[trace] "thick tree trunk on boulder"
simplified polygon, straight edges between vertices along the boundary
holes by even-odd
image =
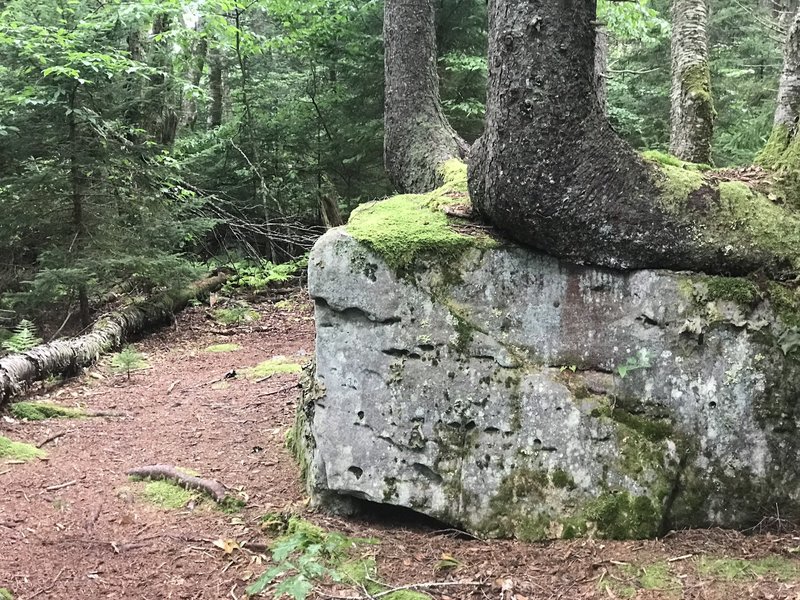
[[[773,127],[769,140],[755,161],[759,164],[769,169],[800,168],[800,141],[797,137],[797,129],[800,118],[800,12],[796,12],[785,45],[783,70],[781,75]]]
[[[596,1],[590,0],[545,1],[489,0],[489,80],[485,133],[471,150],[469,183],[473,204],[480,215],[522,243],[577,262],[620,268],[669,268],[733,274],[762,270],[773,275],[800,268],[800,253],[780,239],[800,241],[800,221],[788,208],[778,207],[743,184],[721,182],[683,164],[662,166],[646,161],[616,136],[602,113],[594,85]]]
[[[385,63],[385,136],[384,159],[389,178],[398,189],[405,192],[426,192],[439,186],[442,181],[438,171],[439,165],[454,157],[464,157],[468,149],[467,143],[459,137],[449,124],[440,105],[435,32],[435,10],[433,0],[386,0],[384,23]]]
[[[28,384],[55,374],[69,374],[93,363],[104,353],[119,347],[127,337],[169,320],[175,313],[185,308],[191,299],[210,293],[224,284],[228,276],[223,273],[200,281],[182,290],[165,293],[148,302],[133,305],[107,315],[98,320],[89,333],[75,338],[60,340],[38,346],[24,353],[10,355],[0,360],[0,407],[10,398],[22,392]]]
[[[715,113],[710,88],[710,82],[708,40],[709,0],[674,0],[672,6],[672,79],[671,102],[671,132],[670,153],[688,162],[710,164],[711,158],[711,146]]]

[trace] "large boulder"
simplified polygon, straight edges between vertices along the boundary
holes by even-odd
[[[444,198],[458,205],[458,191],[446,190],[430,197],[405,196],[359,209],[348,228],[333,229],[316,244],[309,261],[309,286],[316,305],[317,344],[314,370],[309,372],[291,443],[302,463],[311,498],[325,509],[346,510],[366,501],[404,506],[480,535],[540,539],[590,534],[616,538],[653,536],[673,528],[704,526],[746,527],[777,511],[785,518],[800,516],[800,475],[798,421],[800,318],[796,291],[774,283],[661,271],[617,271],[569,264],[530,250],[492,240],[467,221],[455,226],[439,209]]]

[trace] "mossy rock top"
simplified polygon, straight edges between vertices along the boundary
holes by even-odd
[[[426,255],[444,258],[455,258],[467,249],[476,247],[485,248],[497,246],[497,242],[484,233],[468,234],[457,229],[460,220],[464,224],[463,219],[450,217],[443,211],[448,207],[460,207],[463,213],[470,212],[471,206],[467,188],[467,177],[466,164],[453,158],[440,167],[445,184],[430,193],[401,195],[377,202],[362,205],[353,212],[346,228],[348,233],[377,253],[395,271],[406,271],[417,259]]]

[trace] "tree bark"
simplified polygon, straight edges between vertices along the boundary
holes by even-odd
[[[197,113],[197,108],[196,91],[200,84],[205,67],[208,44],[208,39],[204,36],[198,39],[192,44],[191,55],[191,65],[189,77],[193,89],[188,97],[184,99],[180,125],[183,127],[189,127],[192,131],[196,125]],[[202,29],[202,21],[196,26],[195,31],[199,33]]]
[[[223,273],[200,281],[182,290],[165,293],[145,303],[137,304],[109,314],[98,320],[88,334],[65,340],[57,340],[48,344],[38,346],[24,353],[11,355],[0,359],[0,406],[16,395],[22,393],[27,385],[55,374],[69,374],[95,362],[100,355],[116,348],[128,337],[171,319],[173,314],[183,309],[192,298],[208,294],[222,286],[228,277]]]
[[[708,179],[696,188],[671,192],[679,201],[670,203],[664,190],[671,172],[645,161],[616,136],[602,113],[594,85],[596,0],[489,0],[489,81],[485,132],[471,151],[469,179],[471,198],[478,214],[520,242],[575,262],[619,268],[670,268],[730,274],[740,274],[760,270],[779,273],[795,268],[788,257],[747,237],[745,242],[736,237],[744,227],[717,224],[737,221],[733,210],[720,200],[719,185]]]
[[[671,130],[670,153],[688,162],[710,164],[715,112],[711,93],[709,63],[708,40],[709,0],[672,0],[672,78],[671,101]]]
[[[85,178],[81,168],[79,156],[81,144],[79,136],[76,112],[78,107],[77,102],[78,84],[76,83],[70,91],[69,102],[68,124],[70,151],[70,178],[72,206],[72,218],[74,230],[74,237],[70,249],[70,253],[80,254],[86,237],[86,226],[84,216],[84,184]],[[91,322],[91,317],[87,285],[79,284],[76,291],[79,303],[79,312],[82,327],[88,327]]]
[[[167,37],[173,25],[171,16],[167,13],[160,13],[153,19],[152,34],[155,38],[149,49],[149,66],[156,68],[158,72],[150,76],[150,84],[146,92],[146,103],[144,119],[145,123],[145,129],[162,145],[169,146],[173,144],[176,136],[179,117],[178,112],[175,107],[176,101],[182,100],[177,94],[172,84],[173,60],[171,49],[171,43]]]
[[[456,157],[463,158],[468,150],[468,144],[458,136],[449,124],[441,108],[437,67],[434,0],[386,0],[384,19],[385,68],[385,133],[384,162],[391,182],[400,190],[406,192],[424,192],[435,188],[443,182],[437,168],[449,159]]]
[[[223,64],[220,50],[217,46],[212,46],[209,51],[209,80],[210,102],[208,124],[210,128],[217,128],[222,125],[224,88],[223,85]]]
[[[607,83],[608,73],[609,47],[609,35],[607,30],[603,27],[598,27],[596,34],[595,49],[595,65],[594,69],[595,81],[595,87],[599,105],[604,114],[608,114],[608,87]]]
[[[777,103],[771,135],[763,150],[756,159],[757,164],[772,169],[800,169],[800,140],[797,135],[798,120],[800,122],[800,10],[794,16],[785,44],[783,68],[779,83]]]

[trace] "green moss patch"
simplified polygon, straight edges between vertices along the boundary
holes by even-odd
[[[167,481],[147,481],[140,493],[143,498],[154,505],[167,509],[180,509],[188,505],[190,501],[199,498],[199,494],[185,489]]]
[[[639,590],[650,590],[659,592],[670,598],[677,598],[682,596],[682,585],[680,579],[675,575],[671,573],[668,563],[664,562],[660,562],[642,566],[631,564],[616,565],[610,570],[609,577],[604,577],[599,584],[600,591],[607,593],[611,592],[618,598],[635,598]]]
[[[32,445],[20,442],[17,442],[0,435],[0,459],[26,461],[32,460],[36,458],[42,458],[46,456],[46,452]]]
[[[731,277],[710,277],[703,280],[707,288],[706,301],[726,300],[747,306],[751,305],[760,298],[760,293],[758,288],[754,283],[747,279]]]
[[[701,191],[706,183],[702,172],[692,169],[687,169],[670,165],[660,165],[659,171],[656,176],[655,185],[661,193],[660,201],[665,210],[673,214],[680,214],[690,196]]]
[[[472,247],[493,247],[497,245],[495,241],[483,234],[474,236],[461,233],[451,226],[455,221],[444,214],[441,209],[445,206],[469,204],[465,165],[458,160],[445,163],[442,167],[444,185],[427,194],[397,196],[383,201],[362,205],[352,213],[346,229],[354,238],[364,243],[383,258],[389,267],[398,272],[403,272],[421,256],[430,256],[453,258]]]
[[[0,588],[0,600],[14,600],[13,594],[6,588]]]
[[[744,581],[764,578],[782,582],[795,581],[800,579],[800,562],[776,555],[753,560],[730,558],[701,557],[697,564],[699,574],[729,581]]]
[[[648,161],[663,166],[670,166],[692,171],[696,171],[701,172],[711,170],[711,166],[707,164],[701,164],[684,161],[673,155],[656,150],[649,150],[642,153],[642,157]]]
[[[78,408],[71,408],[43,402],[19,402],[13,404],[9,407],[9,411],[14,418],[22,420],[39,421],[54,418],[66,418],[70,419],[85,418],[88,416],[85,410]]]
[[[293,374],[302,372],[302,366],[294,361],[290,357],[278,356],[261,363],[252,368],[248,368],[243,371],[246,377],[256,379],[271,376],[277,374]]]
[[[209,346],[205,348],[204,352],[215,353],[222,353],[233,352],[243,349],[240,345],[232,343],[228,343],[226,344],[218,344]]]
[[[608,539],[642,539],[654,537],[658,532],[662,517],[662,509],[646,496],[634,496],[626,492],[621,491],[616,493],[605,493],[589,503],[584,514],[587,520],[594,523],[599,536]]]
[[[768,169],[772,169],[777,170],[785,168],[796,168],[798,163],[792,165],[793,153],[789,148],[792,140],[791,133],[788,127],[780,125],[776,125],[772,130],[769,138],[763,149],[757,156],[754,163]]]

